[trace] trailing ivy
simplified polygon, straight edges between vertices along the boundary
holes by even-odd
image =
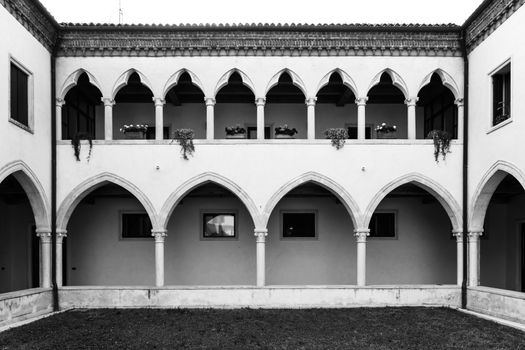
[[[331,145],[337,149],[338,150],[344,147],[345,141],[345,140],[349,138],[348,131],[344,128],[329,128],[324,132],[327,139],[331,139]]]
[[[444,161],[447,153],[450,153],[450,146],[451,136],[448,132],[440,130],[431,130],[427,136],[427,138],[433,139],[434,145],[434,153],[435,161],[439,163],[439,155],[442,155]]]
[[[89,161],[91,156],[93,144],[92,140],[93,140],[92,136],[88,133],[84,132],[79,132],[74,135],[74,136],[71,141],[72,146],[74,150],[74,155],[77,161],[80,161],[81,141],[82,140],[88,140],[89,142],[89,152],[87,158],[88,163]]]
[[[193,142],[194,134],[194,130],[190,129],[186,129],[175,129],[173,133],[173,138],[172,143],[175,139],[181,147],[181,152],[185,160],[189,160],[188,155],[193,155],[195,148]]]

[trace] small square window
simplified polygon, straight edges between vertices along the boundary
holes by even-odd
[[[383,238],[397,238],[397,217],[396,212],[377,212],[372,215],[369,227],[370,229],[370,237]]]
[[[121,238],[152,238],[152,225],[149,217],[147,213],[121,213]]]
[[[207,212],[202,214],[202,238],[207,239],[211,239],[216,238],[220,239],[229,238],[237,238],[236,217],[236,213],[232,212]]]
[[[492,75],[492,100],[493,104],[492,111],[492,125],[495,126],[510,118],[511,116],[511,65],[508,63]]]
[[[21,126],[30,127],[29,112],[29,74],[20,66],[11,61],[10,68],[10,119]]]
[[[282,234],[282,238],[317,238],[316,212],[312,211],[310,212],[281,212]]]

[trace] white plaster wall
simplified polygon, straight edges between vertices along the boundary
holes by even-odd
[[[525,130],[525,100],[522,96],[525,89],[525,47],[520,44],[525,27],[525,7],[520,7],[515,13],[502,24],[472,52],[469,55],[469,189],[471,211],[474,198],[472,197],[482,178],[494,163],[500,160],[506,161],[518,168],[521,173],[525,173],[525,159],[521,151],[523,147],[523,134]],[[491,129],[492,111],[492,90],[491,73],[508,59],[511,59],[511,108],[512,122],[499,128]]]
[[[0,86],[0,169],[10,162],[22,160],[36,175],[44,189],[46,198],[50,198],[51,155],[50,138],[51,120],[50,122],[51,104],[50,53],[2,6],[0,6],[0,31],[5,34],[0,37]],[[29,132],[9,122],[10,96],[10,56],[32,73],[33,81],[33,107],[34,123],[33,132]]]

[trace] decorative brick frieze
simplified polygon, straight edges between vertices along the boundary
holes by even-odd
[[[36,39],[49,51],[52,51],[54,46],[59,28],[59,26],[52,16],[47,11],[40,2],[32,0],[0,0],[0,4],[6,8]]]
[[[490,1],[485,1],[472,15],[465,23],[466,43],[467,51],[470,52],[488,37],[493,32],[525,3],[525,0],[492,0]]]
[[[228,26],[192,25],[170,26],[63,24],[58,55],[63,56],[250,56],[443,56],[461,56],[460,45],[460,27],[452,25],[424,26],[414,25],[251,25]]]

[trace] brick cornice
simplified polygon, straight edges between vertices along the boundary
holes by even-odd
[[[61,42],[58,52],[59,56],[249,56],[432,56],[461,56],[461,48],[460,27],[456,26],[340,25],[271,25],[213,26],[187,26],[75,25],[67,24],[62,27]]]
[[[9,13],[20,23],[50,52],[53,50],[59,27],[58,23],[54,19],[38,0],[0,0],[0,4],[6,8]],[[3,33],[3,35],[8,35],[7,33]]]
[[[525,4],[525,0],[485,0],[464,24],[466,36],[465,37],[467,51],[470,52],[481,43],[524,4]]]

